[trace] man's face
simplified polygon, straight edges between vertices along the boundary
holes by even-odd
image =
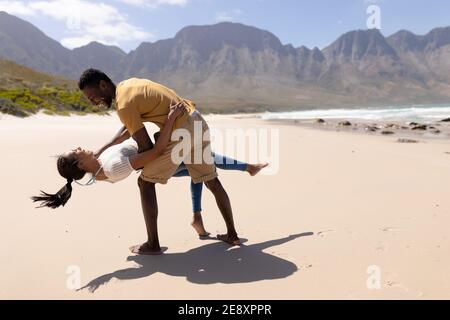
[[[92,102],[91,103],[97,106],[102,106],[107,109],[111,108],[112,104],[113,98],[108,86],[107,85],[104,81],[101,81],[98,87],[94,86],[89,86],[85,88],[82,90],[87,99],[88,99]]]

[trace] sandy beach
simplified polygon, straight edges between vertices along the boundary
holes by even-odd
[[[39,115],[25,120],[3,115],[0,119],[1,173],[0,238],[0,299],[450,299],[450,196],[450,140],[421,137],[419,143],[409,144],[397,143],[398,135],[388,136],[338,132],[295,125],[282,125],[247,116],[206,116],[212,128],[253,128],[278,129],[280,134],[279,170],[277,174],[251,177],[247,173],[218,171],[231,199],[239,235],[246,241],[242,247],[230,248],[215,240],[199,240],[190,225],[191,209],[188,178],[173,178],[168,185],[157,187],[159,210],[159,227],[161,244],[168,249],[162,257],[134,257],[127,248],[145,240],[145,229],[135,174],[119,184],[98,183],[90,188],[74,187],[73,195],[66,207],[58,210],[36,209],[29,197],[43,190],[54,193],[66,183],[58,174],[53,156],[78,146],[94,150],[111,138],[121,125],[116,116],[55,117]],[[205,189],[203,203],[206,228],[215,235],[226,230],[211,193]],[[79,274],[82,290],[73,290],[73,274]],[[381,288],[370,287],[374,269]]]

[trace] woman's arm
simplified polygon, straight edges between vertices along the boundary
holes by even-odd
[[[182,102],[174,106],[172,106],[168,115],[168,118],[162,131],[153,149],[134,155],[129,157],[130,165],[136,170],[143,168],[146,164],[154,160],[161,155],[167,146],[170,140],[173,129],[173,126],[177,117],[181,115],[186,110]]]

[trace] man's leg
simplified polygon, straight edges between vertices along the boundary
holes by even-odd
[[[217,205],[225,221],[227,229],[227,235],[217,235],[218,239],[226,242],[231,245],[240,245],[240,239],[238,238],[236,230],[234,224],[233,215],[230,201],[228,196],[226,192],[218,178],[214,179],[204,183],[207,187],[213,194],[216,200]]]
[[[137,254],[146,254],[150,255],[162,253],[159,242],[157,224],[158,211],[157,204],[157,200],[155,188],[155,183],[167,184],[167,181],[174,175],[181,163],[182,162],[176,163],[171,158],[173,148],[180,142],[173,141],[169,143],[161,155],[143,168],[142,172],[138,181],[140,192],[142,207],[146,224],[148,241],[142,245],[134,248]]]
[[[147,233],[147,242],[141,245],[135,246],[130,248],[132,252],[136,254],[151,255],[158,255],[162,253],[159,242],[157,224],[158,210],[156,193],[155,188],[155,184],[151,182],[148,182],[140,178],[139,177],[138,182],[140,192],[142,208],[144,215]]]
[[[234,224],[232,211],[229,197],[217,177],[217,173],[212,154],[210,140],[210,134],[208,125],[202,116],[197,112],[192,114],[190,121],[192,121],[191,136],[192,149],[188,157],[190,161],[184,162],[194,183],[204,182],[207,187],[213,194],[216,200],[217,205],[225,221],[227,228],[227,235],[218,235],[218,239],[226,242],[231,245],[239,245],[240,241],[237,235]],[[201,137],[195,136],[198,133],[194,127],[199,121],[201,124]],[[198,152],[198,148],[201,148],[201,155],[200,159],[195,158]]]

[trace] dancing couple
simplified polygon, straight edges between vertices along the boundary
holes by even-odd
[[[116,85],[104,72],[94,69],[88,69],[81,76],[78,84],[79,88],[94,105],[111,108],[114,101],[116,110],[123,126],[110,142],[95,152],[77,148],[58,157],[57,166],[59,174],[67,180],[66,185],[55,194],[43,193],[32,198],[34,202],[41,202],[41,207],[57,208],[65,205],[71,196],[73,182],[78,183],[87,174],[91,175],[88,185],[96,181],[103,181],[113,183],[126,179],[134,170],[141,170],[138,183],[147,234],[147,242],[130,248],[135,255],[158,255],[162,253],[159,241],[157,224],[158,210],[155,184],[166,184],[171,177],[191,176],[192,210],[194,214],[192,225],[201,238],[211,235],[204,228],[202,217],[201,200],[203,184],[212,192],[226,225],[227,234],[217,235],[217,239],[234,246],[241,243],[235,228],[230,200],[218,177],[217,169],[245,171],[254,176],[268,164],[247,164],[214,153],[211,149],[208,124],[196,108],[194,102],[180,97],[172,90],[158,83],[145,79],[131,78]],[[157,125],[161,131],[155,135],[153,143],[144,125],[147,121]]]

